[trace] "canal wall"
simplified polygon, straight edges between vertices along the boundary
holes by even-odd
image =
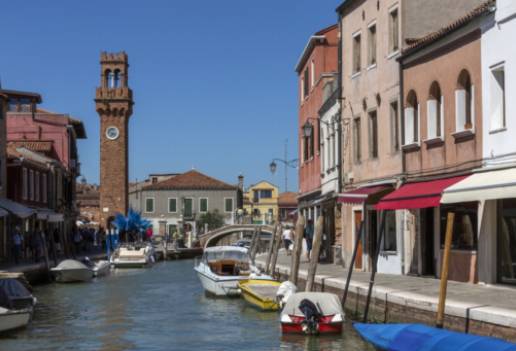
[[[375,285],[372,294],[368,320],[372,322],[385,323],[423,323],[431,326],[435,325],[438,301],[438,293],[434,296],[421,294],[402,287],[398,289],[379,285]],[[486,305],[481,303],[454,301],[448,299],[445,312],[444,327],[452,330],[480,335],[498,337],[509,341],[516,342],[516,311]],[[347,299],[344,307],[346,311],[348,318],[362,321],[368,289],[368,282],[351,280]],[[327,275],[317,274],[315,278],[315,290],[334,293],[342,297],[345,285],[345,279]],[[290,272],[290,267],[279,265],[276,270],[276,274],[282,281],[287,280]],[[298,286],[301,291],[305,289],[307,277],[307,270],[300,268]],[[257,265],[263,267],[263,261],[258,261]],[[516,308],[516,300],[513,307]]]

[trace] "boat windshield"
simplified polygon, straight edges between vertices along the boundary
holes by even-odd
[[[240,251],[236,251],[228,250],[226,251],[222,251],[206,252],[205,256],[207,261],[228,260],[244,261],[248,261],[250,259],[249,258],[248,254]]]

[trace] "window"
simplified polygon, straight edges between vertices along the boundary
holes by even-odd
[[[375,158],[379,157],[378,156],[378,128],[377,115],[377,111],[371,111],[369,114],[369,138],[370,142],[369,145],[369,149],[370,157]]]
[[[506,124],[505,79],[504,65],[500,65],[496,67],[491,69],[490,90],[490,119],[490,129],[493,131],[505,128]]]
[[[361,36],[360,34],[356,34],[353,38],[353,74],[360,72],[361,68]]]
[[[388,210],[385,214],[385,230],[383,244],[383,251],[389,251],[393,252],[397,251],[396,228],[396,212]]]
[[[225,212],[229,213],[233,212],[233,198],[225,198]]]
[[[40,174],[37,170],[35,173],[35,201],[39,201],[40,199]]]
[[[390,11],[389,16],[389,53],[393,53],[399,50],[399,21],[398,8],[395,9]]]
[[[414,143],[418,143],[419,139],[419,105],[416,94],[412,89],[407,96],[407,104],[405,109],[404,124],[405,128],[404,139],[404,145],[409,145]]]
[[[376,64],[377,60],[377,45],[376,28],[376,24],[374,24],[369,27],[368,32],[368,66],[372,66]]]
[[[117,69],[114,71],[113,86],[114,88],[118,88],[120,85],[120,71],[121,70]]]
[[[204,213],[208,212],[208,199],[206,198],[200,198],[199,201],[199,212]]]
[[[145,203],[145,212],[149,213],[153,213],[154,211],[154,198],[146,198]]]
[[[361,158],[361,124],[360,117],[356,117],[354,120],[353,127],[353,140],[354,156],[355,162],[360,162]]]
[[[193,205],[193,199],[191,198],[185,198],[184,201],[184,211],[183,215],[186,217],[190,217],[193,216],[193,210],[194,212]]]
[[[456,131],[459,132],[467,130],[471,130],[473,128],[474,112],[474,90],[469,73],[464,69],[460,74],[458,79],[457,86],[457,90],[455,91],[456,115]]]
[[[391,130],[391,148],[394,153],[400,149],[399,134],[399,130],[398,103],[397,101],[393,101],[390,105]]]
[[[177,225],[173,224],[169,224],[168,227],[168,233],[170,236],[175,235],[173,234],[177,232]]]
[[[303,98],[305,98],[308,96],[309,92],[309,73],[308,68],[304,70],[303,85]]]
[[[272,190],[270,189],[263,189],[261,190],[260,191],[260,198],[268,199],[272,198]]]
[[[43,174],[42,175],[42,199],[43,203],[47,203],[47,188],[48,184],[47,181],[47,174],[45,173]]]
[[[156,184],[158,181],[158,177],[152,177],[151,179],[151,183],[154,184]]]
[[[475,201],[468,203],[463,203],[458,206],[443,206],[441,209],[441,246],[444,247],[446,231],[447,214],[450,210],[455,213],[455,217],[453,226],[452,249],[461,250],[477,250],[477,213],[478,205]]]
[[[30,182],[29,187],[29,198],[32,202],[34,199],[34,171],[32,170],[30,170],[29,173]]]
[[[442,134],[443,108],[441,90],[439,85],[437,82],[433,82],[430,88],[429,97],[427,104],[427,117],[428,139],[441,138]]]
[[[497,247],[498,251],[498,277],[500,282],[515,284],[516,282],[516,210],[516,199],[506,199],[498,201],[498,218],[497,229],[498,243]]]
[[[315,65],[314,60],[311,61],[310,70],[310,75],[311,79],[310,82],[310,86],[313,88],[315,84]]]
[[[177,199],[175,198],[169,198],[168,201],[168,212],[171,213],[177,213]]]
[[[27,168],[22,168],[22,199],[27,201],[29,192],[28,186],[29,188],[28,172]]]

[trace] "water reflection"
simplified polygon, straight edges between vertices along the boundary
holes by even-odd
[[[134,350],[328,350],[374,350],[357,336],[350,325],[346,327],[343,336],[323,337],[282,336],[279,327],[278,314],[260,312],[250,307],[241,299],[218,299],[205,296],[201,286],[192,269],[193,261],[178,261],[157,264],[152,269],[116,271],[110,276],[87,284],[54,284],[37,287],[35,293],[39,300],[33,323],[26,329],[0,339],[0,350],[30,351],[35,350],[94,350],[111,351]]]

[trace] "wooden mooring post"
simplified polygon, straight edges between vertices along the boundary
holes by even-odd
[[[256,228],[254,234],[253,232],[253,237],[250,249],[250,253],[251,261],[254,265],[255,261],[255,259],[259,246],[260,239],[261,233],[261,226],[260,226]]]
[[[314,238],[313,239],[312,249],[310,254],[310,258],[307,282],[305,290],[307,292],[311,292],[314,287],[315,276],[319,259],[319,255],[322,242],[323,227],[324,223],[324,219],[322,215],[316,221]]]
[[[273,250],[274,246],[274,243],[276,239],[276,233],[277,229],[279,226],[279,224],[276,224],[272,233],[271,232],[271,237],[269,243],[266,260],[265,267],[265,271],[268,275],[269,267]]]
[[[297,286],[299,269],[300,263],[300,259],[302,248],[302,244],[304,231],[305,221],[304,216],[299,215],[296,225],[295,232],[294,249],[292,255],[291,268],[289,280],[292,283]]]
[[[276,235],[276,240],[274,243],[272,256],[270,266],[267,271],[267,274],[270,274],[274,276],[275,272],[278,254],[282,243],[282,227],[283,226],[279,225]]]
[[[350,264],[348,269],[348,273],[344,290],[342,300],[342,306],[345,307],[345,305],[347,298],[350,283],[358,250],[359,245],[361,241],[361,237],[363,233],[364,227],[364,220],[362,220],[359,228],[355,235],[356,234],[354,247]]]
[[[453,234],[453,227],[455,216],[454,212],[449,212],[447,217],[447,221],[444,251],[442,264],[440,286],[438,307],[436,321],[436,327],[442,328],[444,323],[444,316],[446,299],[449,265],[450,254]]]

